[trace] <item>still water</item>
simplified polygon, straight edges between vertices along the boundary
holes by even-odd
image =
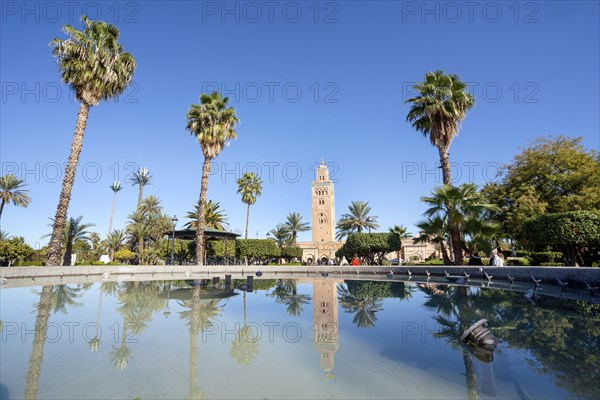
[[[1,289],[0,397],[4,399],[197,398],[305,399],[490,398],[600,398],[600,306],[543,296],[534,304],[520,293],[500,290],[402,283],[316,279],[312,280],[255,280],[252,293],[237,289],[242,282],[234,282],[235,289],[227,290],[201,285],[199,281],[130,282]],[[484,317],[500,342],[491,362],[483,361],[456,340],[468,326]]]

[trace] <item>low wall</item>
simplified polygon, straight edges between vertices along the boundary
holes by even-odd
[[[598,286],[600,282],[600,268],[572,267],[504,267],[404,266],[288,266],[284,265],[268,266],[241,265],[230,266],[222,265],[200,266],[168,266],[125,265],[121,266],[79,266],[57,267],[0,267],[0,284],[4,287],[26,286],[69,283],[86,283],[108,281],[179,280],[192,279],[206,279],[217,276],[231,275],[237,279],[261,272],[263,278],[295,278],[309,276],[338,275],[346,277],[359,277],[363,279],[379,276],[387,276],[390,272],[398,279],[413,277],[444,277],[446,273],[453,275],[462,275],[466,272],[473,279],[488,280],[484,273],[492,277],[492,282],[511,282],[508,275],[516,282],[534,283],[532,277],[544,284],[557,284],[557,278],[564,282],[569,282],[570,287]]]

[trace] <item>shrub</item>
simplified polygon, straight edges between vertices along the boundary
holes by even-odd
[[[122,263],[135,259],[136,255],[135,253],[130,250],[126,249],[121,249],[123,250],[119,250],[114,253],[114,258]],[[104,265],[104,263],[101,264]]]
[[[565,263],[561,262],[545,262],[538,264],[541,266],[555,266],[559,267],[561,266],[565,266]]]
[[[261,260],[271,258],[280,257],[281,252],[275,241],[268,239],[241,239],[236,241],[236,257],[241,258],[249,258],[252,260]]]
[[[368,259],[370,263],[383,258],[388,253],[397,250],[400,246],[400,241],[398,235],[387,233],[354,233],[349,236],[345,244],[336,252],[336,256],[340,258],[342,257],[351,258],[355,255]]]
[[[303,252],[302,248],[295,246],[290,246],[286,247],[283,247],[280,249],[281,253],[281,257],[286,259],[297,258],[301,258],[303,253]]]
[[[532,261],[533,265],[542,265],[545,263],[552,263],[563,262],[563,252],[535,252],[531,253],[530,257]]]
[[[591,265],[597,255],[600,248],[600,211],[571,211],[573,212],[543,214],[525,221],[523,225],[522,234],[528,246],[537,251],[545,250],[549,247],[554,250],[562,251],[566,264],[571,265],[578,263],[582,265]]]
[[[439,259],[432,259],[425,261],[418,264],[419,265],[444,265],[444,264],[443,260]]]
[[[19,262],[18,266],[45,266],[45,262],[43,261],[24,261],[20,263]]]

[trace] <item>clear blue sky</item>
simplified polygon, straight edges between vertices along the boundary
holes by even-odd
[[[336,212],[338,219],[352,200],[368,200],[383,229],[401,223],[413,230],[424,209],[418,200],[442,180],[435,175],[438,151],[404,121],[409,107],[404,103],[413,82],[421,80],[427,71],[442,69],[470,83],[476,101],[450,151],[450,157],[463,171],[458,182],[493,180],[497,164],[506,163],[535,137],[556,134],[583,136],[585,147],[599,149],[600,38],[598,2],[478,2],[471,7],[462,2],[394,2],[390,1],[292,2],[80,2],[73,6],[60,2],[1,2],[1,174],[13,172],[27,181],[33,203],[26,209],[7,206],[2,217],[2,230],[25,237],[30,244],[42,244],[59,197],[61,178],[56,176],[68,157],[78,106],[60,79],[48,42],[55,37],[65,37],[61,27],[68,22],[80,27],[81,12],[119,26],[123,47],[134,55],[138,64],[133,85],[120,100],[101,104],[91,110],[82,155],[69,210],[71,216],[83,215],[103,236],[107,230],[112,194],[109,186],[115,178],[124,179],[134,165],[148,167],[154,178],[144,193],[159,196],[167,213],[182,217],[196,203],[199,192],[202,158],[199,146],[185,129],[185,113],[203,91],[210,91],[216,85],[229,95],[241,121],[237,139],[215,160],[219,169],[210,177],[208,197],[221,203],[233,229],[244,229],[246,210],[235,190],[238,173],[262,168],[263,194],[251,209],[250,237],[261,237],[294,210],[310,221],[310,183],[314,177],[314,165],[322,158],[336,165]],[[117,199],[114,228],[123,228],[137,200],[137,189],[126,182]],[[310,239],[310,231],[299,238]]]

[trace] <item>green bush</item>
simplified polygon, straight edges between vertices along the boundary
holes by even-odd
[[[244,258],[248,257],[252,260],[257,259],[264,259],[280,257],[281,252],[275,241],[268,239],[241,239],[236,241],[236,258]]]
[[[563,263],[564,261],[563,252],[535,252],[530,254],[530,257],[533,265],[544,265],[544,263],[556,263],[558,262]]]
[[[528,257],[510,257],[506,259],[505,258],[504,263],[505,265],[524,266],[531,266],[530,261]]]
[[[565,263],[561,262],[545,262],[538,264],[541,266],[555,266],[559,267],[561,266],[565,266]]]
[[[19,262],[18,266],[45,266],[45,262],[43,261],[24,261],[20,263]]]
[[[418,264],[419,265],[444,265],[444,264],[443,260],[439,259],[432,259],[425,261]]]
[[[382,259],[388,253],[400,249],[400,240],[398,235],[387,233],[354,233],[349,236],[345,244],[335,253],[338,258],[345,257],[349,259],[355,256],[366,258],[372,262],[378,259]]]
[[[280,249],[281,253],[281,257],[286,259],[297,258],[301,258],[303,253],[303,252],[302,248],[295,246],[290,246],[286,247],[283,247]]]
[[[600,211],[573,211],[571,212],[544,214],[526,220],[523,224],[522,235],[526,244],[534,251],[543,251],[549,248],[553,250],[560,251],[564,254],[564,261],[569,265],[592,265],[600,249]]]

